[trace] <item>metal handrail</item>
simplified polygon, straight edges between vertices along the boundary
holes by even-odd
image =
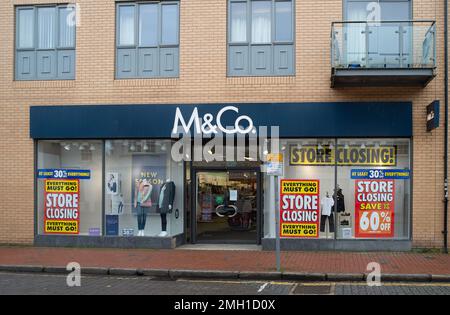
[[[367,67],[371,58],[369,57],[370,51],[366,48],[369,47],[369,37],[365,34],[365,50],[360,52],[366,54],[366,57],[360,59],[361,62],[352,63],[341,59],[341,56],[346,59],[348,55],[340,49],[340,43],[343,43],[343,39],[338,38],[339,30],[346,29],[346,25],[359,25],[366,28],[366,33],[370,33],[367,28],[378,28],[382,29],[384,25],[390,26],[394,25],[399,27],[399,33],[403,33],[402,29],[406,27],[412,27],[413,32],[415,28],[424,30],[423,41],[422,47],[424,47],[426,38],[431,34],[434,36],[431,44],[432,52],[434,56],[430,56],[429,61],[432,61],[434,68],[436,60],[435,56],[436,52],[436,45],[435,30],[436,20],[407,20],[389,21],[383,20],[385,21],[338,21],[332,22],[331,35],[330,33],[331,44],[331,64],[334,66],[337,62],[345,67],[357,64],[362,67]],[[403,37],[399,36],[399,68],[403,68],[402,62],[406,59],[403,58]],[[420,56],[420,52],[416,54],[417,51],[411,51],[410,57],[414,55]],[[388,64],[391,69],[395,64],[390,63],[385,63],[384,68]],[[422,66],[426,66],[430,63],[424,62],[418,62]],[[408,68],[410,63],[415,64],[414,59],[408,62]]]
[[[396,20],[388,21],[385,20],[381,21],[336,21],[332,22],[332,25],[339,24],[379,24],[398,23],[431,23],[431,26],[435,25],[437,21],[433,20]]]

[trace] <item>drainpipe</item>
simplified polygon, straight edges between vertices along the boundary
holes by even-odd
[[[448,127],[449,120],[448,119],[448,91],[449,87],[448,82],[449,71],[448,62],[448,52],[449,54],[448,45],[448,0],[444,0],[444,40],[444,48],[445,52],[444,63],[445,70],[444,79],[445,110],[445,128],[444,151],[444,176],[445,180],[444,209],[444,228],[443,232],[444,238],[444,252],[448,254],[448,204],[449,200],[448,195],[448,143],[449,132]]]

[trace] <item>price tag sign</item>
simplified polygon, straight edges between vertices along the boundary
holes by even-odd
[[[355,236],[358,238],[387,238],[394,237],[394,224],[395,202],[395,184],[394,180],[357,180],[355,183]]]

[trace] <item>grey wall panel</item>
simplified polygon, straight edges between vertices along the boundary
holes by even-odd
[[[138,72],[138,77],[155,77],[159,75],[158,58],[159,60],[158,52],[158,48],[142,48],[139,49]]]
[[[69,80],[71,79],[75,79],[75,50],[60,50],[62,51],[58,51],[58,63],[57,67],[58,71],[58,78],[61,79],[65,79]]]
[[[251,73],[253,75],[265,75],[263,76],[270,75],[272,72],[273,65],[272,58],[272,47],[269,45],[265,46],[253,46],[251,49],[251,60],[252,58]]]
[[[42,80],[52,80],[56,78],[56,66],[57,62],[56,57],[56,51],[51,50],[53,51],[38,51],[37,54],[37,79]]]
[[[136,50],[134,49],[118,49],[117,52],[117,78],[132,78],[136,77],[137,73],[136,64]]]
[[[163,77],[178,77],[179,73],[179,48],[161,48],[160,51],[160,61],[159,59],[160,67],[160,76]]]
[[[249,74],[249,64],[248,46],[229,46],[229,60],[228,65],[229,69],[228,73],[232,76],[241,76]]]
[[[19,80],[31,80],[35,78],[36,74],[36,53],[33,51],[25,51],[23,52],[19,52],[17,53],[16,62],[16,79]]]
[[[292,75],[295,73],[294,58],[294,49],[293,45],[276,45],[274,48],[274,75]]]

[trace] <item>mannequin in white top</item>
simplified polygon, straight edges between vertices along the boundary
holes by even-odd
[[[333,210],[334,202],[334,198],[333,198],[329,196],[328,191],[326,195],[321,201],[321,207],[322,209],[321,214],[320,231],[323,232],[325,231],[326,220],[327,221],[329,222],[329,231],[334,234],[334,219]]]

